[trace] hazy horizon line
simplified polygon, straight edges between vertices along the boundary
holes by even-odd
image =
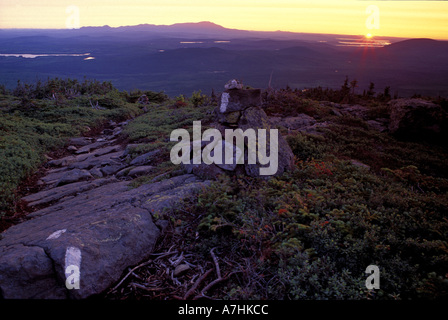
[[[226,30],[242,31],[258,33],[284,33],[297,34],[320,35],[331,35],[338,36],[336,35],[358,36],[365,37],[365,34],[336,33],[301,32],[297,31],[279,30],[251,30],[245,29],[229,28],[211,21],[204,20],[197,22],[178,22],[171,24],[159,24],[143,23],[132,25],[121,25],[116,27],[108,25],[100,25],[82,26],[79,28],[11,28],[0,28],[0,30],[47,30],[58,31],[56,30],[64,31],[75,30],[80,30],[84,28],[105,28],[116,29],[130,27],[146,26],[163,27],[169,27],[178,25],[187,24],[195,25],[208,23],[216,26]],[[401,37],[397,36],[377,35],[373,35],[373,38],[383,38],[404,39],[408,40],[415,39],[428,39],[438,41],[448,41],[448,37],[444,39],[439,38],[423,37]]]
[[[80,30],[84,28],[105,28],[116,29],[129,27],[148,26],[163,27],[167,27],[185,24],[197,25],[200,24],[208,23],[227,30],[242,31],[258,33],[282,33],[299,34],[322,35],[333,35],[362,36],[366,36],[363,34],[335,33],[304,32],[283,30],[253,30],[245,29],[229,28],[211,21],[204,20],[197,22],[178,22],[171,24],[159,24],[143,23],[132,25],[122,25],[118,26],[102,25],[98,25],[82,26],[79,28],[53,28],[49,27],[47,28],[0,28],[0,30],[51,30],[55,31],[60,30],[60,31],[67,30],[65,31],[74,30]],[[390,36],[374,35],[374,37],[383,37],[401,39],[428,39],[437,40],[448,41],[448,39],[444,39],[426,38],[414,38],[406,37]]]

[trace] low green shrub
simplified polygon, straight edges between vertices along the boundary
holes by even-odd
[[[300,93],[294,91],[280,90],[272,93],[266,98],[264,109],[268,115],[281,115],[285,117],[288,116],[296,116],[300,114],[306,114],[313,117],[322,118],[329,116],[331,113],[330,108],[323,106],[317,101],[302,97]]]
[[[244,299],[260,298],[279,299],[393,299],[437,298],[446,294],[448,287],[443,287],[446,274],[445,265],[448,258],[448,244],[445,237],[448,227],[445,215],[448,207],[447,193],[433,190],[429,193],[409,188],[408,184],[388,176],[379,176],[340,160],[334,160],[330,162],[311,160],[298,162],[295,171],[269,181],[260,181],[253,179],[223,178],[199,196],[191,211],[202,218],[197,228],[202,240],[197,246],[197,250],[205,255],[212,247],[217,246],[226,254],[226,259],[236,265],[251,265],[251,274],[246,276],[243,285],[234,283],[229,298]],[[381,289],[375,292],[367,290],[364,284],[366,279],[365,268],[372,264],[379,265],[381,272]],[[440,280],[437,284],[445,289],[439,292],[430,292],[435,278]],[[444,187],[447,181],[442,179],[438,181]],[[429,279],[431,273],[436,275]]]
[[[324,144],[325,138],[318,135],[306,134],[299,132],[297,134],[291,135],[286,136],[286,140],[297,159],[305,160],[316,159],[320,159],[328,152],[327,148]]]
[[[197,107],[188,106],[181,108],[171,108],[172,102],[168,102],[149,109],[147,113],[136,119],[125,128],[124,132],[125,134],[131,142],[146,142],[169,141],[170,135],[173,130],[183,128],[191,131],[192,129],[193,121],[201,120],[204,126],[210,121],[210,117],[206,116],[207,112],[210,115],[211,107],[207,105],[195,108]]]
[[[178,129],[186,129],[192,136],[192,131],[193,121],[200,120],[204,131],[211,120],[211,111],[213,107],[208,105],[200,105],[194,106],[186,104],[182,107],[175,105],[173,108],[173,101],[169,100],[161,104],[150,107],[146,113],[135,119],[125,127],[123,134],[130,143],[139,143],[139,146],[129,149],[130,160],[140,155],[157,149],[159,151],[151,164],[158,167],[149,175],[143,176],[136,179],[132,182],[132,187],[136,187],[151,181],[156,177],[163,174],[168,174],[173,171],[179,170],[179,167],[174,165],[170,160],[170,153],[171,149],[177,142],[170,142],[171,131]]]
[[[99,127],[111,120],[120,121],[134,117],[142,113],[137,105],[126,102],[125,98],[115,89],[108,84],[91,81],[80,83],[76,81],[55,79],[49,81],[44,85],[38,83],[34,86],[19,84],[14,93],[19,97],[4,95],[0,102],[0,218],[6,214],[14,214],[18,199],[16,194],[18,186],[38,168],[45,160],[44,155],[63,146],[69,138],[85,134],[94,128]],[[79,94],[68,96],[63,99],[51,99],[46,96],[52,92],[63,92],[74,93],[68,89],[79,90]],[[93,104],[97,103],[103,109],[94,109],[89,101]]]

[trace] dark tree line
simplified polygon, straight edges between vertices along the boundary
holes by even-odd
[[[10,94],[19,98],[38,99],[56,99],[61,96],[68,99],[82,95],[105,94],[111,91],[116,90],[111,82],[100,82],[96,80],[85,79],[82,81],[75,79],[63,79],[56,78],[52,79],[47,79],[46,81],[38,80],[33,84],[23,83],[18,79],[17,85],[13,90],[7,91],[3,86],[3,90],[0,88],[3,94]]]
[[[310,88],[302,90],[294,90],[303,97],[306,98],[323,101],[330,101],[336,103],[353,103],[363,101],[373,100],[374,99],[382,101],[388,101],[392,98],[390,86],[385,87],[383,92],[376,93],[375,88],[375,84],[371,81],[368,90],[364,90],[362,94],[356,93],[356,88],[358,88],[358,81],[354,79],[350,81],[348,77],[346,77],[343,84],[340,89],[324,88],[320,86],[315,88]],[[396,98],[397,94],[393,97]]]

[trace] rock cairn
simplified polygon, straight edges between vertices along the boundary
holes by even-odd
[[[273,150],[270,137],[273,127],[262,107],[261,89],[245,89],[239,81],[235,80],[231,80],[225,86],[225,91],[219,96],[218,105],[214,112],[216,119],[212,126],[221,132],[223,151],[225,145],[232,142],[226,142],[225,135],[227,129],[233,130],[240,129],[244,132],[252,128],[258,134],[259,129],[266,129],[266,149],[268,154]],[[294,156],[291,149],[283,137],[278,132],[278,141],[275,141],[278,151],[278,164],[276,172],[272,175],[260,176],[260,168],[266,168],[270,165],[260,163],[259,154],[260,136],[257,134],[257,161],[254,165],[249,163],[249,153],[250,147],[249,139],[244,139],[244,151],[234,145],[233,164],[226,164],[224,160],[222,164],[193,164],[185,165],[188,172],[196,175],[204,179],[212,179],[221,174],[234,174],[245,175],[253,177],[267,177],[280,175],[292,168],[294,163]],[[237,164],[237,159],[244,156],[243,164]],[[201,151],[207,146],[208,142],[201,142]]]

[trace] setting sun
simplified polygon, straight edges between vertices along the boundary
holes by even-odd
[[[370,33],[368,33],[366,36],[367,39],[370,39],[374,36]]]

